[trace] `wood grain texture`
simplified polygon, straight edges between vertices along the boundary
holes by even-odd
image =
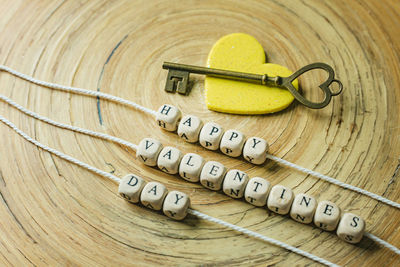
[[[40,79],[110,93],[155,109],[164,103],[176,104],[184,113],[191,113],[209,121],[214,121],[225,127],[237,129],[249,136],[260,136],[270,141],[272,154],[400,202],[399,164],[400,146],[400,1],[394,1],[165,1],[2,1],[0,10],[0,63]],[[205,264],[228,265],[317,265],[309,260],[284,250],[190,216],[184,222],[174,222],[161,214],[127,203],[116,194],[117,185],[45,152],[26,142],[5,125],[1,125],[0,172],[0,265],[197,265]],[[163,60],[204,66],[211,46],[222,36],[233,32],[245,32],[257,38],[266,50],[268,61],[286,66],[293,70],[312,62],[321,61],[332,65],[345,88],[344,93],[323,110],[311,110],[295,103],[283,112],[264,116],[237,116],[208,111],[204,104],[203,76],[194,77],[194,86],[190,95],[167,94],[163,91],[166,73],[161,67]],[[38,140],[92,165],[120,176],[133,172],[190,195],[193,208],[288,243],[339,264],[350,266],[387,266],[400,264],[400,257],[366,239],[356,246],[342,242],[335,235],[253,206],[226,196],[142,165],[135,158],[134,153],[114,144],[56,128],[26,116],[4,103],[0,103],[0,113]],[[333,200],[344,210],[359,214],[366,219],[368,231],[400,247],[400,211],[365,197],[270,162],[259,167],[206,150],[197,145],[184,143],[174,134],[161,131],[150,116],[117,104],[40,87],[0,72],[1,93],[32,110],[58,121],[114,135],[138,143],[143,137],[152,137],[187,152],[194,152],[221,162],[230,168],[238,168],[253,176],[263,176],[273,183],[292,187],[295,193],[306,192],[321,200]],[[300,82],[304,89],[319,82],[318,75],[311,75]]]

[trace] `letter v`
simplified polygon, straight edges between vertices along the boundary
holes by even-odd
[[[146,150],[151,147],[154,143],[152,141],[150,145],[149,144],[149,140],[146,140],[145,148]]]

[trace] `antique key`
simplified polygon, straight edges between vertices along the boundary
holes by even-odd
[[[313,63],[305,66],[287,77],[274,76],[272,77],[265,74],[255,74],[224,70],[176,63],[164,62],[163,65],[163,69],[169,69],[166,85],[164,90],[168,92],[173,92],[177,91],[181,94],[189,94],[188,86],[189,74],[192,73],[212,76],[218,78],[231,79],[261,84],[262,85],[276,86],[285,88],[290,91],[293,96],[301,103],[309,108],[318,109],[325,107],[330,103],[332,96],[335,96],[341,93],[343,87],[342,83],[334,78],[334,70],[328,65],[324,63]],[[310,101],[301,95],[295,88],[292,83],[297,78],[304,73],[314,69],[321,69],[327,71],[329,76],[327,80],[319,86],[326,96],[322,102],[314,102]],[[338,91],[331,91],[329,86],[333,83],[338,83]]]

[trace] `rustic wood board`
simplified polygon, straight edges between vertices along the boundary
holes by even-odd
[[[399,164],[400,146],[400,1],[394,1],[100,1],[36,1],[1,1],[0,18],[0,62],[39,79],[105,92],[132,100],[154,110],[164,103],[175,104],[183,111],[243,132],[247,135],[260,136],[270,141],[272,154],[400,202]],[[179,265],[206,264],[229,265],[318,265],[309,260],[287,251],[190,216],[184,222],[174,222],[162,215],[142,207],[128,204],[116,194],[117,186],[113,183],[41,150],[24,140],[5,125],[1,125],[0,197],[0,265],[145,265],[150,264]],[[164,60],[204,66],[211,46],[222,36],[234,32],[243,32],[256,36],[266,51],[269,62],[278,63],[294,70],[309,63],[321,61],[332,65],[345,87],[344,93],[323,110],[311,110],[295,103],[283,112],[264,116],[237,116],[208,111],[204,104],[203,77],[197,76],[190,96],[168,94],[163,91],[166,73],[160,66]],[[283,241],[341,265],[354,266],[366,265],[379,266],[400,264],[399,257],[365,239],[357,246],[340,241],[334,234],[322,231],[310,225],[302,225],[288,218],[205,189],[201,186],[144,166],[135,159],[134,153],[114,144],[56,128],[28,117],[2,102],[0,106],[1,114],[38,140],[92,165],[120,176],[133,172],[189,194],[195,209]],[[32,110],[58,121],[107,133],[138,143],[144,137],[156,138],[185,152],[196,152],[208,159],[220,161],[228,167],[244,170],[251,176],[262,176],[274,183],[291,187],[297,193],[306,192],[322,200],[334,200],[343,210],[357,213],[366,219],[368,231],[400,247],[400,212],[396,209],[271,162],[259,167],[206,150],[197,145],[184,143],[174,134],[161,131],[150,116],[122,105],[100,100],[98,111],[96,99],[52,90],[31,84],[5,73],[0,73],[1,93]],[[317,76],[309,75],[301,84],[306,88],[318,82]]]

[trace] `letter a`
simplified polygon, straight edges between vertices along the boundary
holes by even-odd
[[[157,190],[157,185],[153,185],[155,186],[149,190],[148,193],[154,192],[152,193],[155,195],[157,195],[156,188]]]
[[[189,117],[186,121],[181,124],[186,125],[190,127],[191,127],[191,117]]]

